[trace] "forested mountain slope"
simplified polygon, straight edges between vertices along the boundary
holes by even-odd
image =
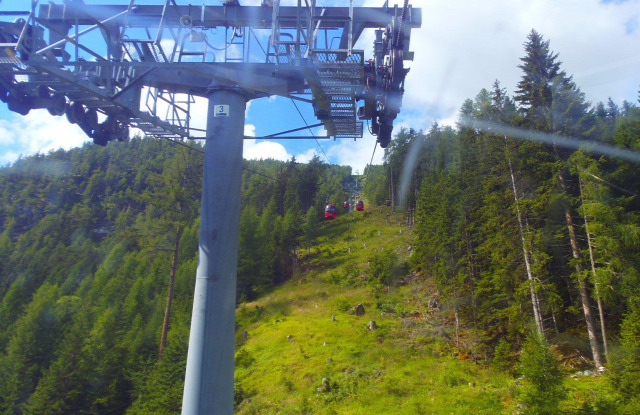
[[[388,195],[388,189],[398,189],[392,198],[405,200],[409,211],[415,214],[415,251],[412,263],[416,270],[432,278],[444,301],[456,303],[457,318],[472,330],[482,346],[476,353],[498,356],[525,350],[527,333],[532,332],[568,353],[576,352],[597,371],[605,371],[621,394],[619,398],[624,404],[617,411],[638,412],[640,330],[639,287],[640,267],[640,189],[638,185],[640,136],[640,108],[625,101],[621,107],[610,101],[592,106],[561,65],[539,33],[531,31],[520,66],[524,73],[513,98],[497,82],[463,104],[457,128],[433,126],[428,132],[408,130],[399,133],[386,154],[385,165],[369,172],[379,180],[366,194],[380,203]]]
[[[178,389],[168,405],[160,405],[168,411],[178,408],[190,315],[196,263],[202,155],[197,145],[190,149],[159,140],[135,138],[129,142],[103,148],[92,146],[25,158],[0,172],[0,299],[0,413],[124,413],[146,390],[148,383],[161,381],[148,373],[159,362],[177,362],[169,384]],[[243,207],[241,231],[238,302],[249,300],[290,278],[295,271],[296,251],[304,227],[319,223],[326,198],[345,200],[342,181],[350,176],[350,169],[326,165],[315,159],[304,165],[272,161],[248,162],[243,179]],[[166,319],[168,288],[174,278],[170,319]]]

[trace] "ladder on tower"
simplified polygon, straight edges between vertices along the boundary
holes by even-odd
[[[351,47],[353,12],[353,1],[350,2],[350,14],[344,17],[326,16],[326,8],[317,8],[315,0],[305,2],[307,6],[303,8],[299,0],[296,19],[296,27],[284,32],[282,22],[285,18],[291,22],[291,16],[282,17],[280,13],[279,0],[273,0],[272,27],[266,62],[278,64],[292,64],[301,66],[313,98],[314,112],[317,118],[323,122],[329,136],[337,138],[362,138],[363,124],[355,118],[357,112],[355,96],[363,87],[363,51],[353,51]],[[342,29],[342,37],[346,40],[347,46],[342,45],[335,48],[330,44],[327,34],[328,28]],[[325,33],[324,37],[318,35],[321,30]]]
[[[166,14],[171,2],[176,8],[175,0],[166,0],[164,5],[162,15],[154,38],[148,27],[144,29],[147,38],[128,38],[126,34],[129,28],[128,21],[130,14],[135,13],[136,7],[135,0],[130,0],[127,11],[124,15],[124,21],[122,30],[119,36],[119,42],[122,46],[124,51],[122,58],[124,60],[126,54],[131,61],[150,62],[169,62],[170,60],[166,55],[161,45],[161,41],[166,19]]]
[[[244,63],[244,57],[245,37],[244,28],[238,27],[227,27],[225,30],[225,41],[226,43],[224,47],[224,61],[228,63],[231,62],[240,63]],[[229,38],[229,33],[231,30],[231,35]]]

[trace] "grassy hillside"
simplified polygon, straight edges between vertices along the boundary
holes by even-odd
[[[514,413],[517,409],[518,383],[510,372],[493,368],[490,362],[474,360],[472,331],[459,326],[457,336],[454,307],[438,303],[438,295],[420,275],[408,275],[406,263],[412,252],[412,235],[401,215],[392,213],[385,207],[338,216],[337,220],[323,223],[321,234],[310,249],[302,251],[295,278],[265,297],[241,306],[238,313],[238,347],[236,355],[237,414],[273,413],[292,414],[423,414]],[[586,376],[566,376],[567,395],[562,407],[568,413],[580,413],[607,395],[602,380]],[[374,281],[372,264],[385,251],[394,253],[393,273],[396,280],[392,288]],[[364,305],[365,315],[354,315],[354,306]],[[377,329],[369,330],[369,321],[375,321]]]

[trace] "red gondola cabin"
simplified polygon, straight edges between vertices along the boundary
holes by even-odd
[[[348,201],[345,201],[343,206],[345,209],[350,207],[348,206],[350,206]]]
[[[364,209],[364,204],[362,200],[359,200],[356,204],[356,210],[359,211],[363,211]]]
[[[332,204],[328,204],[325,209],[325,219],[331,220],[336,218],[337,212],[337,211],[336,207]]]

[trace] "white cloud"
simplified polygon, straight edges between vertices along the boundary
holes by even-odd
[[[286,149],[282,144],[271,141],[262,141],[247,139],[249,140],[244,140],[243,157],[246,159],[260,160],[267,159],[272,159],[285,161],[291,159],[292,155],[288,153]]]
[[[295,157],[298,162],[305,163],[309,162],[313,157],[317,155],[317,156],[322,157],[315,148],[311,148],[306,151],[298,154]]]
[[[27,156],[38,152],[43,153],[59,149],[71,149],[91,140],[77,125],[69,123],[65,117],[53,117],[45,110],[39,110],[33,110],[26,116],[11,115],[8,119],[0,120],[0,133],[2,137],[0,148],[6,148],[0,156],[0,162],[5,163],[15,161],[20,154]]]
[[[422,7],[422,28],[412,31],[411,50],[415,51],[416,61],[406,64],[412,68],[406,79],[403,108],[418,110],[427,118],[423,124],[432,124],[434,115],[439,123],[453,124],[462,103],[468,98],[473,99],[482,88],[490,88],[494,80],[498,79],[509,94],[513,94],[521,76],[520,59],[524,54],[524,45],[528,33],[534,28],[549,41],[551,50],[559,55],[562,67],[575,80],[590,102],[606,101],[610,95],[618,104],[624,100],[635,101],[640,80],[640,30],[626,34],[629,19],[637,19],[640,12],[640,0],[630,0],[622,4],[606,4],[596,0],[571,0],[560,2],[549,0],[535,0],[527,3],[504,0],[489,0],[481,2],[470,2],[466,0],[451,0],[444,2],[412,0],[413,7]]]
[[[373,164],[382,164],[384,150],[378,145],[376,148],[376,138],[366,132],[364,136],[356,141],[349,139],[343,139],[337,140],[334,144],[329,147],[325,147],[325,152],[332,160],[336,160],[335,164],[344,165],[350,165],[354,173],[357,170],[362,174],[366,165],[370,163],[373,154]],[[375,155],[374,151],[375,146]]]
[[[244,135],[250,137],[254,137],[256,136],[255,132],[256,128],[255,125],[251,124],[245,124],[244,127]]]
[[[206,130],[207,118],[208,104],[208,100],[204,98],[200,97],[195,97],[195,102],[190,105],[189,114],[190,112],[190,127],[199,129]],[[191,134],[203,137],[206,135],[204,131],[197,134]]]
[[[2,120],[0,120],[0,146],[12,145],[14,142],[12,135],[11,129],[3,127],[2,126],[2,125],[6,125],[6,121]]]
[[[20,156],[20,154],[13,151],[7,151],[0,155],[0,167],[5,166],[17,160]]]

